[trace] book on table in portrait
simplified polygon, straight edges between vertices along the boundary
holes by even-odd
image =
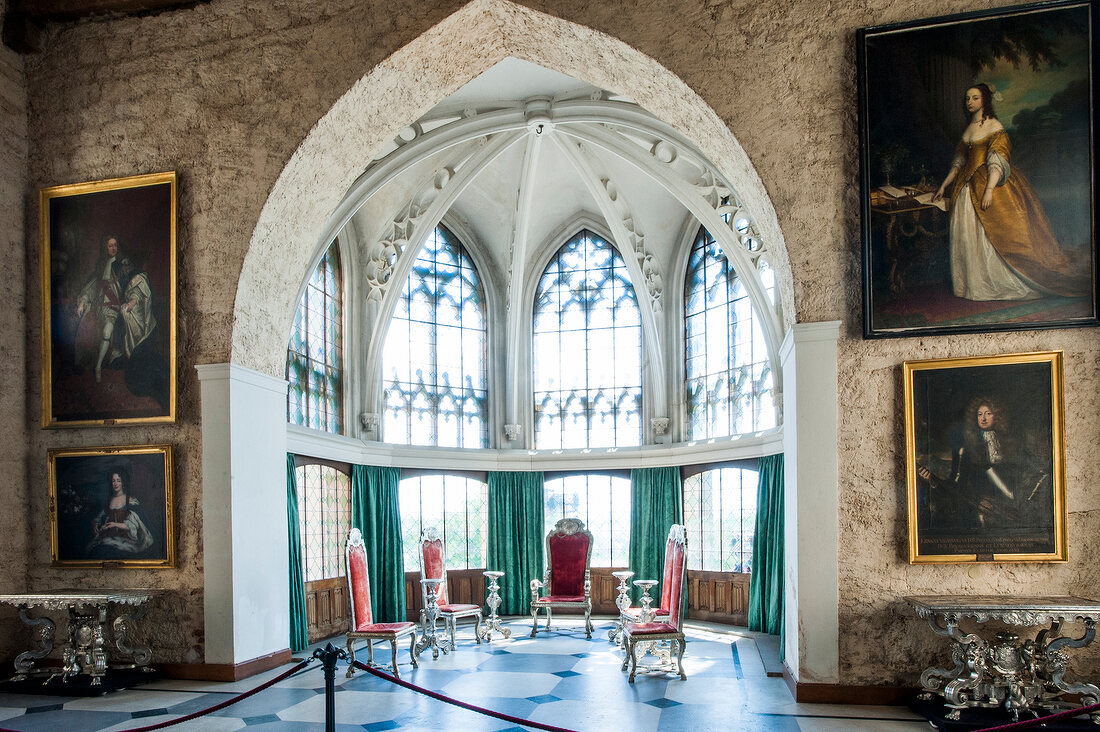
[[[860,29],[857,35],[862,233],[864,337],[875,338],[1098,325],[1095,221],[1094,106],[1091,99],[1097,60],[1093,48],[1099,3],[1066,1],[1011,7]]]

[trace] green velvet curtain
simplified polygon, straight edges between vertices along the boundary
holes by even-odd
[[[784,456],[780,454],[761,458],[759,464],[759,482],[749,599],[748,625],[751,630],[783,635],[784,517]]]
[[[545,533],[544,476],[543,472],[502,472],[490,471],[488,475],[488,543],[486,569],[506,572],[500,581],[502,602],[499,611],[503,615],[522,615],[530,612],[530,580],[543,578]]]
[[[295,462],[294,454],[287,454],[287,503],[288,537],[289,591],[290,650],[295,653],[305,650],[308,645],[308,640],[303,571],[303,561],[301,545]]]
[[[661,467],[657,468],[640,468],[631,470],[631,500],[630,535],[628,555],[629,569],[635,572],[634,579],[653,579],[661,581],[663,577],[665,547],[670,527],[683,522],[682,484],[679,467]],[[632,585],[632,596],[636,604],[641,593]],[[656,600],[660,599],[660,588],[654,590]]]
[[[406,604],[401,526],[398,500],[400,472],[398,468],[353,465],[351,479],[351,526],[361,530],[366,549],[368,571],[371,588],[371,604],[375,622],[402,622],[406,620]]]

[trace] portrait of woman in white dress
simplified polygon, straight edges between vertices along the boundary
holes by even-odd
[[[1060,248],[1043,207],[1026,177],[1011,165],[1011,143],[1006,130],[994,111],[992,90],[987,84],[979,83],[966,90],[963,103],[968,122],[957,148],[950,170],[933,197],[934,201],[948,199],[951,282],[955,296],[972,300],[1031,300],[1051,294],[1073,296],[1088,293],[1089,280]]]

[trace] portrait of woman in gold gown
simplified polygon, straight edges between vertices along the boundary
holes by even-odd
[[[1059,246],[1044,209],[1026,177],[1011,165],[1011,143],[1006,130],[995,114],[992,89],[985,82],[966,89],[963,103],[968,122],[956,150],[951,168],[932,200],[948,199],[951,282],[955,296],[972,300],[1031,300],[1051,294],[1073,296],[1088,293],[1089,282],[1079,266],[1069,259]]]

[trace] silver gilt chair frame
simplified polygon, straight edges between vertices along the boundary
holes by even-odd
[[[372,617],[369,573],[366,562],[366,551],[360,530],[354,527],[349,533],[345,553],[350,611],[349,616],[349,630],[347,634],[347,650],[349,661],[346,677],[352,677],[355,670],[355,656],[354,643],[358,640],[367,640],[368,666],[377,667],[373,660],[373,643],[377,640],[389,641],[391,648],[391,666],[394,677],[400,677],[397,661],[397,641],[406,636],[410,638],[410,657],[413,668],[419,667],[414,649],[417,641],[416,624],[411,622],[375,623]]]
[[[546,537],[546,568],[543,580],[533,579],[530,584],[532,598],[530,606],[532,619],[532,629],[530,637],[535,637],[538,630],[538,611],[545,611],[546,617],[545,631],[549,631],[553,608],[583,609],[584,613],[586,638],[591,638],[593,628],[591,620],[592,603],[591,596],[591,557],[594,540],[591,532],[586,529],[583,522],[574,518],[565,518],[558,521]],[[583,577],[578,567],[575,554],[572,565],[568,564],[562,556],[568,552],[570,543],[575,551],[586,538],[587,543],[583,565]],[[542,595],[539,591],[546,589],[546,594]]]
[[[668,620],[660,621],[655,617],[641,617],[639,622],[624,623],[623,638],[626,654],[622,666],[623,671],[630,665],[629,682],[633,684],[638,670],[666,673],[678,673],[682,681],[687,678],[682,661],[686,642],[682,627],[684,608],[683,593],[686,582],[687,562],[687,538],[683,525],[673,525],[666,543],[666,553],[672,552],[671,590],[669,594]],[[643,653],[650,652],[659,659],[657,664],[639,667],[638,651]],[[672,657],[675,653],[675,667],[672,667]]]
[[[458,619],[469,617],[474,618],[474,633],[478,646],[482,641],[483,614],[480,605],[468,604],[454,604],[449,602],[450,597],[445,564],[442,538],[435,527],[429,527],[422,532],[420,542],[420,580],[431,579],[441,580],[436,589],[436,600],[439,610],[438,617],[443,619],[449,635],[451,647],[455,646],[455,627]],[[422,580],[421,585],[422,603],[420,615],[421,628],[425,629],[428,621],[425,610],[428,606],[428,594],[426,585]]]

